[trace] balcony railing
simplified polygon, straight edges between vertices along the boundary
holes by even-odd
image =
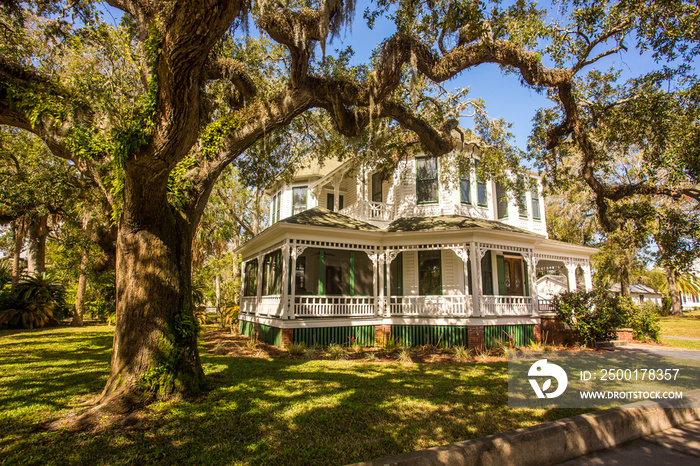
[[[487,317],[514,316],[525,316],[532,315],[533,299],[530,297],[520,296],[483,296],[481,299],[481,312],[482,316]]]
[[[394,296],[389,298],[388,314],[392,316],[413,316],[436,317],[466,317],[472,315],[471,300],[471,296],[465,295],[456,295],[452,296]]]
[[[375,301],[375,297],[350,297],[328,296],[296,296],[294,300],[294,315],[297,317],[335,317],[358,316],[370,316],[374,315]]]
[[[363,220],[394,221],[394,205],[387,203],[362,200],[357,200],[359,201],[338,211],[344,215]]]

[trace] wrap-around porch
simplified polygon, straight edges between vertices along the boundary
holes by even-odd
[[[536,282],[538,264],[547,267],[560,262],[583,271],[587,289],[590,283],[590,267],[587,261],[537,252],[531,247],[482,242],[372,245],[288,239],[246,258],[242,261],[242,291],[240,315],[286,320],[326,318],[450,318],[454,319],[512,317],[536,317],[546,304],[538,300]]]

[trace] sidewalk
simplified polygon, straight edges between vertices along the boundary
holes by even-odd
[[[560,464],[560,466],[606,465],[624,465],[637,466],[650,464],[675,466],[696,465],[700,464],[700,421],[696,421],[681,426],[625,443],[617,447],[583,456]]]

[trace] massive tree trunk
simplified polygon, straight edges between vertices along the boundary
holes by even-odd
[[[87,270],[89,262],[89,246],[87,243],[83,248],[81,259],[79,280],[76,294],[74,314],[72,319],[71,326],[78,327],[83,325],[83,320],[85,296],[87,281]],[[90,240],[92,229],[92,220],[88,214],[83,221],[83,228],[88,239]]]
[[[27,258],[27,270],[30,275],[38,275],[44,273],[45,269],[46,241],[48,234],[48,215],[44,214],[36,214],[31,216],[28,229],[29,235]]]
[[[132,172],[125,177],[124,201],[117,241],[117,312],[110,375],[102,396],[102,404],[109,404],[113,399],[120,407],[123,402],[130,403],[133,398],[125,395],[155,394],[165,396],[177,393],[190,394],[199,392],[205,388],[205,380],[197,349],[197,326],[194,318],[191,291],[191,246],[194,227],[180,214],[172,210],[166,197],[167,175],[160,171],[148,178],[144,173]]]
[[[620,271],[620,286],[621,290],[620,292],[621,296],[630,297],[631,295],[630,282],[629,271],[629,267],[627,264],[623,264]]]
[[[665,269],[668,283],[669,287],[669,295],[671,302],[671,311],[672,315],[681,317],[683,316],[682,305],[680,294],[677,284],[676,277],[676,273],[674,269],[670,266],[666,266]]]

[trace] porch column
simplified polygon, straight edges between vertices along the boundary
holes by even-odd
[[[290,293],[289,303],[290,301],[289,308],[286,318],[289,319],[295,319],[295,314],[294,310],[295,304],[296,278],[297,247],[295,245],[295,240],[292,240],[291,248],[291,252],[290,271],[291,277],[289,295]]]
[[[391,264],[398,254],[395,250],[386,250],[385,253],[386,272],[387,294],[387,299],[385,303],[383,314],[384,317],[389,317],[391,313]]]
[[[589,292],[593,290],[591,271],[590,263],[587,262],[585,266],[584,264],[582,267],[584,275],[585,288],[587,292]]]
[[[482,315],[480,305],[480,301],[482,294],[481,271],[481,263],[482,251],[473,241],[470,245],[471,268],[472,276],[472,294],[473,314],[476,318]],[[465,279],[465,284],[468,277],[468,275]]]
[[[376,259],[375,274],[375,280],[378,284],[378,293],[375,293],[375,315],[383,315],[385,306],[384,277],[383,268],[384,270],[384,255],[377,252],[375,255]],[[372,261],[375,263],[375,260]]]
[[[290,241],[287,239],[281,249],[282,253],[281,289],[280,305],[282,311],[280,314],[281,318],[286,319],[289,313],[288,293],[290,273],[289,261],[290,259]]]
[[[257,315],[261,304],[262,298],[262,291],[263,269],[263,263],[264,255],[260,254],[257,257],[257,261],[258,265],[257,269],[256,294],[256,302],[254,314]]]
[[[245,287],[246,273],[245,275],[246,262],[242,258],[240,268],[241,266],[240,278],[241,276],[241,284],[239,298],[239,313],[241,309],[242,311],[243,305],[243,300],[245,296]]]
[[[565,266],[567,271],[568,285],[569,291],[577,291],[576,276],[577,263],[566,263]]]
[[[536,274],[536,266],[539,259],[535,257],[534,252],[529,254],[528,261],[528,268],[530,287],[530,293],[532,301],[531,308],[531,312],[533,316],[539,316],[538,299],[537,277]]]

